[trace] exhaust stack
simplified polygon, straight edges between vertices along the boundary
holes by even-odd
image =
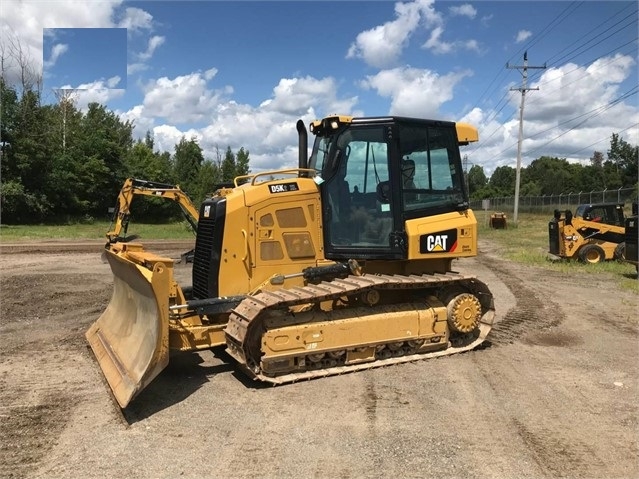
[[[300,169],[304,169],[308,168],[308,137],[305,125],[301,119],[296,122],[296,128],[298,132],[298,145],[299,149],[298,156],[298,165]]]

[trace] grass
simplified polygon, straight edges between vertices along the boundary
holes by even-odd
[[[88,223],[79,223],[60,225],[3,225],[0,229],[0,241],[5,243],[14,242],[43,241],[50,240],[105,240],[106,232],[110,230],[110,221],[95,221]],[[137,234],[143,239],[158,240],[191,240],[194,236],[187,222],[179,222],[163,224],[147,224],[131,222],[126,236]]]
[[[638,291],[638,284],[634,265],[616,261],[607,261],[597,264],[584,264],[574,260],[564,260],[557,262],[550,261],[547,254],[548,248],[548,224],[552,216],[527,213],[519,214],[518,225],[513,224],[510,218],[506,229],[489,229],[487,217],[483,212],[478,212],[479,236],[499,245],[500,251],[504,257],[518,263],[540,267],[551,270],[578,275],[592,275],[593,279],[600,279],[601,275],[606,274],[623,289]]]

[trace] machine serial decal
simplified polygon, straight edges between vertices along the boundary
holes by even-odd
[[[457,229],[452,229],[432,234],[424,235],[420,236],[420,254],[452,252],[455,251],[457,247]]]
[[[281,193],[294,191],[298,191],[299,189],[297,183],[285,183],[281,184],[275,184],[269,185],[270,192],[273,193]]]

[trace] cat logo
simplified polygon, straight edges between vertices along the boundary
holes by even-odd
[[[427,251],[432,252],[442,252],[446,251],[448,235],[428,235],[426,241],[426,245]]]
[[[455,229],[448,230],[426,235],[422,235],[420,238],[420,254],[435,253],[442,253],[455,251],[457,247],[457,230]]]

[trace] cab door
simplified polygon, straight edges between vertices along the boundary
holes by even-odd
[[[333,160],[323,167],[322,174],[324,181],[321,186],[323,202],[324,234],[326,257],[330,259],[393,259],[402,258],[406,255],[394,232],[404,230],[401,226],[401,212],[394,209],[399,202],[393,200],[393,182],[398,181],[397,174],[392,172],[393,158],[397,151],[397,144],[392,133],[394,126],[392,122],[360,125],[351,124],[334,139],[329,157]]]

